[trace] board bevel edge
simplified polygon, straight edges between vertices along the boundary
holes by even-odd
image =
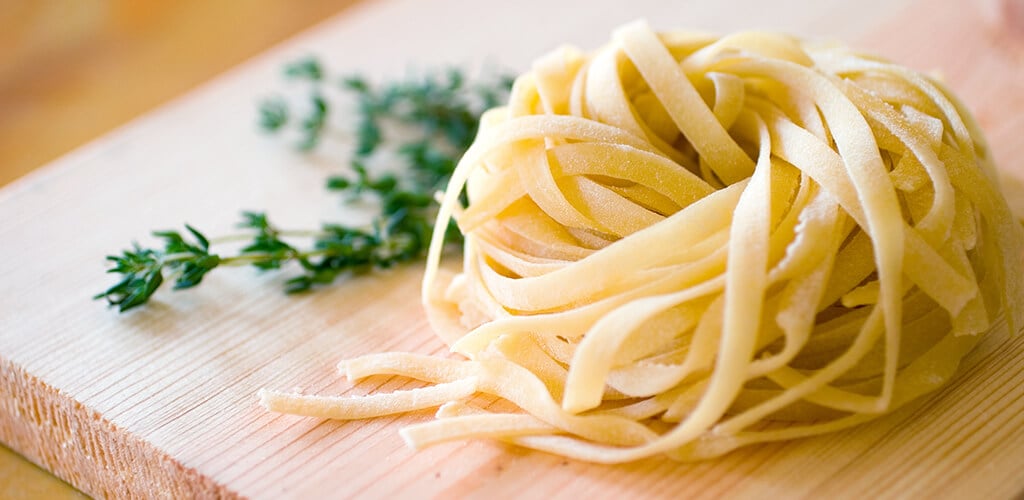
[[[125,498],[142,491],[153,492],[172,498],[240,498],[237,494],[195,470],[185,466],[147,441],[117,426],[99,413],[29,373],[16,364],[0,356],[0,386],[12,389],[11,393],[0,400],[0,440],[34,463],[46,469],[91,496],[106,498]],[[61,443],[56,448],[43,443]]]

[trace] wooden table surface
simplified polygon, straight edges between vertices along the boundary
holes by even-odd
[[[66,418],[31,427],[18,420],[1,429],[54,432],[62,438],[44,446],[7,434],[55,468],[109,493],[126,482],[131,492],[224,491],[264,497],[415,492],[422,495],[618,496],[670,491],[695,495],[788,493],[808,497],[898,495],[907,491],[954,495],[977,485],[998,498],[1021,494],[1024,399],[1016,389],[1024,378],[1024,340],[978,352],[956,389],[928,403],[925,411],[904,411],[856,431],[767,447],[694,466],[655,461],[604,468],[504,448],[488,442],[459,443],[415,453],[404,448],[394,429],[425,415],[347,425],[264,413],[252,397],[260,386],[327,392],[344,390],[330,366],[340,357],[387,349],[441,351],[440,343],[428,335],[415,300],[419,270],[409,267],[300,299],[284,299],[272,282],[243,273],[224,276],[187,295],[164,295],[146,311],[120,318],[85,299],[96,284],[99,255],[154,227],[190,220],[221,228],[232,225],[236,208],[267,208],[290,224],[309,215],[309,194],[323,183],[321,165],[297,167],[281,146],[256,137],[249,114],[216,121],[230,111],[249,109],[261,90],[273,87],[281,61],[303,47],[292,44],[73,155],[1,193],[0,206],[25,217],[50,217],[47,228],[0,216],[0,234],[32,241],[7,251],[26,260],[42,245],[77,243],[79,251],[47,254],[68,271],[59,274],[35,262],[21,267],[0,259],[0,274],[25,289],[0,289],[0,298],[18,306],[15,313],[0,317],[0,360],[24,367],[23,379],[47,387]],[[658,27],[686,26],[720,31],[757,27],[849,41],[922,69],[944,68],[954,88],[964,91],[994,143],[995,155],[1024,175],[1024,144],[1018,138],[1024,110],[1019,40],[1000,40],[1001,21],[974,12],[992,3],[1020,7],[1021,1],[867,1],[645,0],[600,3],[604,8],[582,14],[550,0],[494,3],[468,0],[377,0],[366,8],[355,8],[303,39],[311,48],[350,47],[374,38],[376,50],[329,54],[332,65],[392,75],[411,62],[431,63],[501,51],[502,62],[518,68],[560,40],[593,49],[613,26],[645,15]],[[261,0],[246,3],[248,10],[196,0],[145,13],[113,3],[80,0],[103,14],[82,6],[82,22],[63,21],[66,37],[34,52],[17,41],[0,25],[0,41],[14,56],[0,59],[0,156],[5,181],[172,96],[327,13],[344,8],[346,0],[305,2],[306,18],[294,12],[296,2]],[[77,492],[28,477],[23,465],[6,459],[0,471],[0,498],[73,497]],[[106,228],[88,224],[116,212],[120,217]],[[452,37],[432,36],[426,16]],[[72,137],[43,150],[48,135]],[[17,342],[37,331],[53,333],[34,342]],[[177,205],[174,193],[187,193],[195,203]],[[26,3],[27,17],[51,3]],[[103,42],[87,43],[90,21]],[[56,284],[77,288],[75,297],[59,293]],[[1008,25],[1016,38],[1024,25],[1019,18]],[[117,189],[102,183],[104,176],[119,176]],[[133,66],[102,53],[117,53],[134,60]],[[208,182],[194,188],[188,180],[201,176]],[[201,62],[223,50],[219,63]],[[152,90],[150,101],[135,95]],[[36,285],[41,274],[53,279]]]
[[[180,0],[173,2],[140,2],[132,0],[6,0],[0,8],[0,187],[184,92],[290,36],[337,13],[358,0],[246,0],[244,11],[238,8],[241,3],[230,0]],[[83,494],[0,444],[0,499],[83,498]]]

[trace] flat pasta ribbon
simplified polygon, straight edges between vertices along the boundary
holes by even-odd
[[[960,362],[985,333],[1005,324],[1014,333],[1021,324],[1023,234],[996,186],[990,153],[974,120],[940,83],[901,67],[836,46],[818,46],[779,34],[748,32],[721,37],[687,32],[655,33],[642,21],[617,29],[611,43],[590,55],[565,47],[541,58],[515,82],[509,105],[486,113],[476,140],[457,167],[442,201],[423,283],[423,301],[436,331],[465,361],[398,353],[373,354],[341,363],[349,379],[385,374],[424,380],[428,387],[350,399],[264,392],[263,403],[272,410],[353,420],[440,406],[437,420],[404,428],[402,435],[414,447],[467,438],[491,438],[582,460],[614,464],[660,454],[683,460],[712,458],[744,445],[827,433],[870,420],[937,389],[953,377]],[[444,232],[453,217],[465,235],[464,268],[456,277],[439,271]],[[469,398],[482,392],[513,404],[518,410],[473,407]]]

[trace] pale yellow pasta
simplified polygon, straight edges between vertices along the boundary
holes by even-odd
[[[403,429],[402,436],[415,448],[456,439],[491,438],[583,460],[614,464],[660,454],[683,460],[713,458],[744,445],[827,433],[873,419],[944,385],[983,334],[1005,324],[1013,332],[1022,324],[1022,232],[997,188],[989,151],[971,116],[941,84],[909,70],[834,46],[817,46],[775,33],[742,33],[721,37],[681,32],[657,34],[641,21],[617,29],[611,43],[590,55],[567,47],[545,56],[516,81],[509,104],[486,114],[476,141],[462,159],[443,198],[423,285],[424,304],[439,336],[467,361],[398,353],[370,355],[341,363],[350,380],[385,373],[428,382],[426,388],[344,399],[265,392],[262,400],[272,410],[352,420],[440,405],[436,420]],[[455,277],[439,270],[444,230],[452,216],[465,234],[463,272]],[[518,408],[517,412],[470,407],[470,396],[490,393]],[[468,207],[458,205],[462,189],[468,190]]]

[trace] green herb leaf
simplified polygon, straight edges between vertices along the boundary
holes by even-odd
[[[164,249],[143,249],[136,243],[131,250],[126,250],[119,256],[108,256],[107,259],[116,265],[107,272],[123,274],[122,281],[93,298],[105,298],[111,306],[116,306],[123,312],[147,302],[164,281],[165,271],[174,277],[174,289],[190,288],[199,284],[207,272],[219,266],[221,262],[220,256],[209,253],[209,241],[202,233],[190,226],[186,225],[188,231],[194,239],[194,243],[187,241],[178,231],[157,231],[152,234],[164,242]]]
[[[298,148],[303,151],[308,151],[314,149],[319,143],[327,118],[329,107],[323,96],[318,93],[314,93],[310,98],[312,112],[302,121],[301,127],[303,134],[303,140],[298,144]]]
[[[279,269],[284,262],[300,257],[300,252],[279,237],[279,231],[271,225],[264,213],[256,212],[243,212],[243,220],[238,227],[255,229],[256,233],[251,243],[241,250],[241,255],[259,256],[252,261],[252,265],[262,270]]]
[[[289,121],[289,114],[287,105],[285,101],[278,97],[266,99],[259,104],[259,124],[261,128],[269,132],[273,132],[282,128]]]
[[[320,81],[323,77],[323,71],[318,60],[312,57],[309,57],[286,64],[284,71],[285,76],[290,78],[303,79],[314,81]]]
[[[107,259],[114,264],[109,272],[122,275],[119,282],[97,295],[122,312],[146,303],[166,279],[173,279],[175,290],[195,287],[211,270],[226,266],[252,266],[264,271],[281,269],[290,264],[299,273],[285,282],[286,293],[297,293],[333,283],[339,278],[422,258],[429,244],[437,209],[433,194],[445,187],[460,158],[475,137],[483,111],[504,101],[511,87],[512,77],[502,76],[471,85],[462,70],[452,69],[376,86],[360,75],[340,79],[340,88],[353,94],[355,105],[351,118],[355,122],[353,153],[347,161],[348,172],[328,177],[325,188],[343,194],[345,202],[374,198],[380,208],[369,228],[356,228],[335,224],[323,224],[319,231],[285,231],[273,225],[264,212],[243,212],[238,227],[245,232],[222,240],[248,240],[236,255],[221,255],[209,252],[213,242],[192,226],[185,225],[188,238],[176,231],[160,231],[153,234],[163,242],[163,248],[133,247]],[[288,126],[296,127],[301,137],[296,149],[307,152],[316,148],[324,138],[334,106],[326,100],[323,86],[332,81],[317,60],[307,57],[285,66],[284,73],[288,78],[310,82],[308,111],[294,119],[285,100],[279,97],[264,100],[258,107],[259,125],[265,130],[278,133]],[[403,163],[388,167],[389,173],[375,173],[367,166],[377,157],[396,158]],[[389,138],[386,132],[392,124],[404,129],[400,140]],[[313,239],[304,250],[287,240],[293,238]],[[461,236],[452,222],[447,240],[458,241]]]

